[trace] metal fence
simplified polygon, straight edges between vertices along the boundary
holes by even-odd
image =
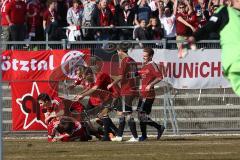
[[[240,99],[233,93],[232,89],[228,88],[205,89],[199,90],[173,89],[169,84],[160,84],[156,90],[157,94],[153,107],[152,116],[153,119],[165,125],[169,134],[194,133],[202,133],[223,132],[227,133],[238,132],[240,127]],[[171,49],[176,49],[176,41],[168,41],[164,40],[160,41],[143,41],[139,42],[135,41],[109,41],[93,42],[89,41],[79,42],[68,42],[65,40],[58,42],[5,42],[4,45],[12,46],[16,49],[26,50],[55,49],[71,49],[94,48],[100,48],[105,44],[109,45],[104,49],[112,49],[120,44],[127,45],[132,48],[139,48],[138,44],[142,43],[147,46],[155,48],[160,48],[164,49],[168,44],[172,45]],[[11,119],[11,97],[10,88],[7,83],[3,83],[2,90],[3,88],[3,130],[6,132],[11,133],[12,122]],[[208,48],[213,49],[220,48],[219,41],[203,41],[197,44],[199,48]],[[66,83],[62,82],[60,85],[60,91],[61,95],[70,97],[74,95],[78,92],[77,90],[70,93],[66,93]],[[112,115],[114,121],[118,123],[114,113]],[[156,131],[152,128],[147,128],[151,131]],[[26,46],[25,48],[21,46]],[[135,107],[137,102],[136,100]],[[136,112],[135,115],[137,117]]]
[[[168,39],[156,40],[138,41],[134,40],[112,41],[68,41],[65,39],[61,40],[63,41],[20,41],[22,42],[14,41],[2,42],[1,45],[6,47],[9,50],[36,50],[57,49],[71,49],[92,48],[97,48],[112,49],[116,48],[117,45],[124,45],[129,47],[127,48],[136,48],[149,47],[163,49],[177,49],[177,47],[176,43],[179,43],[184,41],[166,40]],[[200,41],[196,44],[198,48],[209,49],[219,49],[220,45],[218,40],[203,40],[205,41]]]

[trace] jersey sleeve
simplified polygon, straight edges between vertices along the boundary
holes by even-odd
[[[163,75],[156,63],[153,63],[152,66],[153,66],[151,70],[151,72],[153,75],[155,77],[162,80],[163,79]]]
[[[6,10],[6,14],[10,16],[11,10],[12,6],[11,8],[11,3],[9,3],[7,4],[5,10],[6,8],[5,12]]]
[[[203,39],[207,39],[209,34],[209,33],[213,32],[217,32],[219,33],[225,26],[228,23],[229,19],[227,8],[228,7],[220,7],[212,17],[211,15],[211,17],[205,26],[201,28],[196,32],[195,32],[193,36],[195,37],[196,41],[202,40]]]
[[[104,81],[108,80],[108,76],[105,74],[103,73],[98,76],[97,77],[96,81],[95,86],[101,86],[106,82]]]

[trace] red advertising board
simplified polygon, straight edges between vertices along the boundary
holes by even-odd
[[[4,51],[2,54],[2,65],[1,63],[2,71],[2,75],[3,81],[26,81],[24,80],[31,81],[56,81],[63,80],[69,78],[73,78],[74,74],[74,69],[78,65],[86,65],[90,58],[90,50],[85,49],[83,50],[58,50],[36,51]],[[53,75],[57,73],[59,75]]]
[[[66,79],[70,79],[74,78],[76,73],[75,70],[77,66],[82,65],[86,66],[89,62],[90,58],[90,49],[85,49],[83,50],[59,50],[37,51],[4,51],[2,54],[2,61],[1,65],[2,71],[2,80],[6,82],[10,82],[11,86],[12,96],[12,121],[13,125],[12,129],[15,131],[24,130],[45,130],[46,126],[44,122],[44,110],[39,106],[37,102],[37,98],[40,93],[46,93],[53,97],[58,96],[58,82]]]

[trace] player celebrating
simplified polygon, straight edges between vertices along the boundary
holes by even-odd
[[[110,109],[112,106],[112,101],[115,97],[117,94],[118,90],[116,86],[110,87],[112,88],[107,89],[107,87],[112,81],[109,75],[105,73],[101,72],[99,72],[95,75],[90,76],[92,75],[89,74],[87,77],[85,74],[86,80],[87,78],[88,77],[96,77],[92,86],[84,90],[80,95],[76,96],[76,99],[80,100],[84,98],[86,96],[90,95],[89,104],[89,108],[91,109],[97,107],[104,107],[100,112],[98,115],[98,117],[102,120],[104,128],[104,134],[103,141],[110,141],[109,134],[112,131],[117,132],[117,128],[112,121],[108,115],[108,113]]]
[[[222,52],[222,63],[224,74],[229,80],[231,83],[233,89],[236,94],[240,95],[240,28],[239,30],[240,22],[240,1],[238,0],[231,0],[232,2],[232,7],[223,6],[219,7],[215,13],[210,19],[208,23],[202,28],[197,31],[193,36],[188,39],[190,44],[194,44],[195,42],[205,38],[207,37],[209,33],[213,32],[217,32],[216,31],[220,33],[220,37]]]
[[[129,141],[130,142],[137,142],[138,140],[138,136],[136,128],[136,124],[134,119],[132,115],[132,103],[135,97],[138,96],[136,84],[136,80],[137,66],[136,62],[127,54],[128,50],[120,45],[117,50],[120,61],[121,61],[120,66],[119,75],[112,83],[108,85],[108,88],[110,88],[114,85],[118,84],[120,82],[121,86],[122,106],[121,108],[117,108],[120,116],[119,121],[119,126],[118,130],[119,130],[118,134],[114,139],[113,137],[112,141],[122,141],[122,138],[125,126],[126,120],[127,120],[129,126],[133,136]]]
[[[151,48],[144,48],[143,51],[143,57],[144,65],[140,71],[139,70],[139,74],[140,76],[142,81],[140,89],[141,90],[141,94],[138,105],[138,109],[137,109],[139,113],[140,127],[142,134],[142,135],[139,139],[139,141],[143,141],[147,139],[147,136],[146,125],[149,125],[154,127],[158,130],[158,134],[157,139],[161,139],[160,138],[164,131],[165,127],[156,123],[149,117],[148,116],[151,112],[153,101],[154,103],[155,96],[154,85],[161,81],[163,77],[161,72],[160,72],[158,67],[157,64],[152,61],[153,56],[155,51]]]
[[[61,117],[57,125],[53,128],[53,132],[51,136],[52,140],[52,142],[59,141],[65,142],[74,141],[87,141],[92,139],[92,138],[88,133],[85,127],[81,123],[77,121],[73,118],[72,117],[68,117],[64,116],[66,117]],[[60,135],[58,136],[56,136],[57,131]]]
[[[99,137],[98,133],[96,133],[96,131],[91,130],[85,122],[84,126],[73,118],[68,116],[63,116],[67,114],[66,112],[64,113],[66,107],[68,111],[69,110],[71,110],[71,106],[65,107],[63,105],[62,101],[60,101],[60,97],[57,101],[56,97],[53,101],[47,93],[42,93],[38,96],[37,100],[39,104],[42,108],[46,109],[45,118],[45,123],[47,124],[48,134],[48,140],[49,142],[53,142],[57,140],[56,137],[56,132],[60,133],[60,138],[58,138],[58,140],[63,141],[71,141],[75,139],[80,139],[81,141],[85,141],[89,139],[89,133],[97,137]],[[79,103],[75,103],[73,109],[74,107],[74,111],[78,111],[79,113],[81,112],[83,107]]]

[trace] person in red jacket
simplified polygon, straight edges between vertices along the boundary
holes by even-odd
[[[41,16],[42,12],[41,4],[39,0],[32,0],[27,2],[27,26],[28,30],[27,31],[29,38],[29,40],[33,40],[40,41],[44,40],[43,35],[44,35],[43,28],[43,24],[42,26],[43,21]]]
[[[9,23],[8,22],[6,18],[6,6],[12,1],[10,0],[2,0],[1,3],[1,24],[2,28],[1,37],[1,41],[9,41],[10,39]],[[6,45],[2,46],[2,49],[5,50],[6,50]]]
[[[25,39],[26,31],[26,26],[27,10],[26,4],[24,1],[20,0],[12,0],[11,2],[7,4],[6,9],[6,18],[10,28],[10,35],[12,40],[15,41],[22,41]]]

